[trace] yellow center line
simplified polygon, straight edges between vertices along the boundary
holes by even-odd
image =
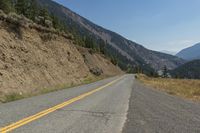
[[[120,78],[119,78],[104,85],[93,90],[86,93],[80,95],[69,100],[55,106],[48,109],[42,111],[36,114],[25,118],[14,123],[4,127],[0,129],[0,133],[6,133],[20,127],[29,123],[42,117],[47,115],[48,114],[56,111],[57,110],[67,106],[88,96],[107,87],[115,83],[124,77],[124,76]]]

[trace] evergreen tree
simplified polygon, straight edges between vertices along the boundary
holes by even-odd
[[[111,62],[115,65],[119,64],[118,63],[117,58],[113,56],[111,56]]]
[[[53,15],[51,15],[53,26],[55,29],[61,29],[60,22],[57,16]]]
[[[138,65],[136,66],[134,71],[136,72],[134,73],[143,73],[143,72],[142,68]]]
[[[48,11],[47,8],[42,8],[39,13],[39,16],[43,17],[42,24],[44,27],[45,25],[46,20],[50,20],[50,16]]]
[[[29,7],[28,6],[29,0],[17,0],[15,6],[15,8],[18,14],[22,14],[26,16],[28,16],[28,11]]]
[[[105,54],[106,52],[106,45],[104,41],[100,41],[99,45],[99,49],[100,53]]]
[[[127,73],[134,73],[134,70],[132,65],[128,64],[127,67]]]
[[[66,34],[68,31],[66,24],[63,22],[56,16],[52,14],[50,17],[51,17],[53,25],[54,28],[60,31],[64,31]],[[83,39],[79,37],[80,41],[81,40]]]
[[[166,64],[163,68],[163,77],[166,78],[168,77],[168,72]]]
[[[9,12],[13,11],[11,0],[0,0],[0,9],[4,11],[5,13],[9,13]]]
[[[31,0],[30,3],[29,9],[28,13],[29,11],[28,18],[29,18],[34,21],[35,21],[35,19],[38,15],[38,9],[39,11],[38,6],[36,0]]]
[[[90,37],[86,37],[85,40],[85,47],[88,48],[95,49],[95,44],[94,40]]]

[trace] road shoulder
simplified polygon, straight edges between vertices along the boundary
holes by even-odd
[[[137,81],[135,81],[130,100],[129,105],[129,109],[126,122],[123,129],[123,133],[151,133],[160,132],[164,133],[175,132],[187,133],[190,132],[195,133],[200,132],[200,108],[199,104],[179,98],[179,97],[172,96],[160,91],[145,86]]]

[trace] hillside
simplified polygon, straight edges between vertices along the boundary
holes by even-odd
[[[182,50],[175,56],[177,56],[186,60],[189,60],[200,59],[200,43],[198,43],[188,48]]]
[[[171,74],[175,77],[182,78],[197,79],[200,79],[200,60],[194,60],[192,61],[191,61],[177,68],[172,71],[171,70]]]
[[[135,67],[139,67],[144,70],[143,71],[148,73],[150,71],[158,70],[162,68],[165,64],[168,68],[169,69],[173,69],[180,65],[184,63],[185,62],[181,59],[174,56],[146,49],[143,46],[129,40],[121,36],[116,33],[103,28],[82,17],[65,7],[54,2],[50,0],[38,0],[38,3],[44,7],[44,6],[48,8],[51,13],[63,20],[63,21],[68,28],[67,29],[70,33],[74,33],[73,34],[77,40],[76,43],[80,45],[86,36],[87,37],[93,38],[97,45],[102,45],[98,43],[104,41],[105,46],[104,46],[106,51],[105,54],[111,57],[117,58],[119,66],[123,69],[126,70],[129,63],[133,68],[134,69]]]
[[[103,76],[112,76],[117,75],[123,72],[116,66],[111,63],[109,59],[106,58],[100,54],[96,53],[90,53],[88,49],[82,48],[85,52],[82,52],[74,45],[72,41],[65,36],[58,34],[49,30],[45,30],[45,27],[39,26],[27,19],[21,16],[18,16],[14,14],[6,15],[1,10],[0,15],[0,101],[6,101],[6,97],[7,98],[15,99],[16,96],[20,96],[35,95],[41,93],[59,89],[68,87],[80,84],[87,82],[96,78],[93,74],[97,74]],[[98,63],[95,63],[95,60],[98,60]],[[90,64],[86,63],[90,60]],[[82,55],[84,54],[88,57]]]

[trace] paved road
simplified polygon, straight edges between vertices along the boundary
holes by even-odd
[[[135,80],[133,75],[126,75],[122,77],[116,77],[110,78],[90,84],[59,91],[39,96],[0,105],[0,127],[10,126],[1,131],[5,131],[11,128],[13,133],[121,133],[119,132],[129,133],[200,133],[200,105],[195,103],[180,99],[152,89],[143,86]],[[10,124],[14,122],[11,126]]]
[[[71,104],[63,108],[57,110],[31,122],[13,130],[12,132],[17,133],[120,133],[126,120],[127,113],[129,104],[129,98],[131,93],[131,89],[133,85],[133,75],[125,75],[120,79],[116,82],[111,85],[106,87]],[[89,92],[110,82],[121,77],[115,77],[107,79],[94,83],[60,91],[44,95],[22,100],[6,104],[0,105],[0,127],[3,127],[12,123],[12,122],[16,122],[22,119],[35,114],[49,108],[85,93]]]
[[[128,115],[128,117],[125,124],[123,132],[126,133],[200,133],[200,104],[194,103],[190,101],[184,100],[180,98],[168,95],[168,94],[149,88],[145,87],[139,83],[135,81],[130,100]]]

